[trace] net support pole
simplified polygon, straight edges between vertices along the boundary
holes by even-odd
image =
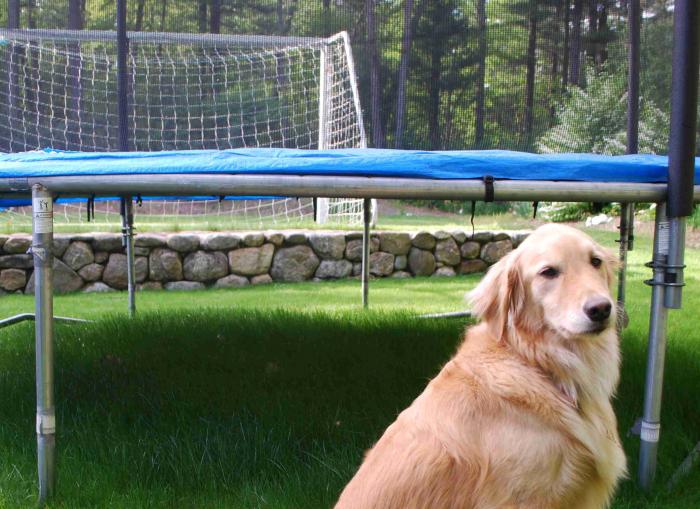
[[[129,146],[128,131],[128,71],[127,67],[128,41],[126,29],[126,0],[117,0],[117,90],[118,112],[118,138],[120,151],[128,151]]]
[[[122,243],[125,250],[127,265],[128,310],[129,315],[133,317],[136,312],[135,294],[136,290],[135,281],[135,267],[134,244],[134,229],[133,225],[134,223],[133,200],[131,196],[127,196],[121,199],[122,240]]]
[[[33,218],[32,251],[34,268],[35,294],[35,337],[36,359],[36,413],[37,457],[39,488],[39,501],[42,505],[55,494],[55,428],[54,374],[53,307],[53,203],[52,196],[45,187],[37,184],[32,187],[32,214]]]
[[[362,265],[361,269],[362,291],[362,304],[364,308],[368,307],[370,264],[370,250],[371,238],[370,229],[372,217],[372,199],[366,198],[363,201],[363,226],[362,249]]]
[[[628,52],[629,56],[628,65],[627,128],[627,141],[626,154],[636,154],[638,150],[640,67],[641,15],[640,0],[628,0]],[[617,319],[617,328],[619,332],[626,324],[625,302],[626,298],[626,276],[627,254],[632,248],[634,213],[634,203],[623,203],[621,207],[619,244],[620,242],[620,266],[618,278],[618,284],[617,305],[619,312]]]

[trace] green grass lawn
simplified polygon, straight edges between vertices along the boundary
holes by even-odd
[[[51,508],[329,508],[360,462],[364,452],[452,354],[466,322],[459,320],[419,320],[416,313],[464,309],[463,294],[477,282],[477,277],[443,279],[385,280],[371,282],[371,311],[363,311],[359,305],[359,282],[311,283],[189,293],[145,292],[138,296],[139,316],[127,320],[125,293],[59,296],[55,301],[57,314],[96,319],[93,324],[56,326],[56,365],[58,449],[58,495]],[[700,437],[700,338],[700,286],[700,251],[688,250],[684,309],[671,312],[658,477],[659,482],[652,496],[640,495],[632,480],[623,483],[615,500],[614,508],[700,508],[700,467],[669,493],[662,486]],[[34,507],[36,503],[33,325],[27,323],[0,331],[0,508]],[[638,439],[625,436],[641,411],[650,290],[640,282],[650,274],[642,265],[649,259],[649,238],[639,237],[631,257],[627,304],[632,324],[622,335],[623,360],[622,379],[615,405],[633,479],[636,474]],[[32,297],[7,296],[0,299],[1,316],[33,309]],[[613,234],[600,232],[595,237],[614,248]]]

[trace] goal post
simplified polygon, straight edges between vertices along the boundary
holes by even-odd
[[[127,57],[129,150],[145,151],[263,147],[316,149],[361,148],[367,146],[351,50],[346,32],[328,38],[128,32],[129,46]],[[15,152],[45,148],[88,151],[118,151],[117,70],[117,32],[84,30],[0,29],[0,152]],[[209,205],[180,200],[177,213],[185,215],[202,209],[208,214],[221,209],[232,220],[245,211],[244,226],[283,224],[301,219],[313,221],[313,205],[309,199],[250,200],[247,204],[223,205],[214,197]],[[358,213],[353,215],[344,202],[333,199],[327,211],[330,222],[362,224],[361,199]]]

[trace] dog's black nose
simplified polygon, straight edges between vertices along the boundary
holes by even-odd
[[[608,319],[611,313],[612,305],[608,299],[592,299],[586,303],[584,307],[584,311],[590,320],[596,322],[602,322]]]

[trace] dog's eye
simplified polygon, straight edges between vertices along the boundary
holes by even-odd
[[[541,270],[539,274],[544,277],[551,279],[555,278],[559,275],[559,271],[556,269],[552,267],[547,267],[542,270]]]
[[[598,268],[602,265],[602,261],[600,258],[596,257],[592,257],[591,260],[591,265],[592,263],[593,267]]]

